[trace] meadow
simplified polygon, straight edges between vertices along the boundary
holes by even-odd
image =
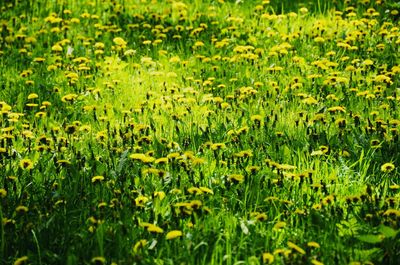
[[[238,264],[400,264],[400,110],[399,55],[400,49],[399,2],[379,0],[294,1],[152,0],[37,0],[33,1],[3,0],[0,6],[0,264]]]

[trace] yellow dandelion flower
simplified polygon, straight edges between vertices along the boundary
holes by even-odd
[[[318,102],[314,97],[310,96],[311,97],[308,97],[302,100],[302,103],[309,105],[313,105],[318,104]]]
[[[315,259],[312,259],[311,262],[311,264],[316,265],[325,265],[323,263]]]
[[[370,66],[374,64],[374,63],[371,59],[367,59],[363,61],[362,64],[368,66]]]
[[[99,183],[103,181],[104,181],[105,177],[104,179],[104,176],[94,176],[94,178],[93,176],[91,180],[93,184],[94,183]]]
[[[134,160],[138,160],[144,163],[150,163],[156,160],[155,158],[142,153],[133,153],[135,154],[131,154],[129,157]]]
[[[210,188],[204,187],[199,187],[199,188],[202,192],[210,194],[215,194],[213,192]]]
[[[191,194],[200,195],[204,193],[199,189],[200,188],[195,187],[191,187],[186,190]]]
[[[26,106],[29,107],[36,107],[39,105],[35,103],[27,103]]]
[[[200,41],[196,41],[194,45],[192,46],[196,48],[197,47],[201,47],[205,45],[204,42]]]
[[[38,98],[39,97],[38,94],[34,93],[32,93],[28,95],[28,98],[29,100]]]
[[[120,37],[117,37],[113,39],[113,42],[117,45],[123,47],[124,47],[128,44],[127,43],[124,39]]]
[[[286,227],[287,223],[286,225],[286,222],[280,221],[276,223],[273,228],[275,230],[280,230]]]
[[[153,193],[154,198],[158,198],[160,201],[164,199],[166,196],[165,192],[161,191],[157,191]]]
[[[262,260],[264,264],[272,264],[274,261],[275,260],[274,255],[268,252],[266,252],[262,254]]]
[[[174,230],[169,232],[166,234],[166,239],[169,240],[177,238],[182,236],[183,235],[182,231],[178,230]]]
[[[302,248],[295,244],[289,241],[288,242],[288,247],[294,250],[303,255],[307,254],[306,253]]]
[[[62,165],[60,166],[65,166],[73,164],[68,160],[64,159],[59,159],[61,160],[57,160],[57,164]],[[93,182],[93,179],[92,180]]]
[[[394,170],[395,168],[394,164],[390,163],[386,163],[381,166],[381,171],[385,173],[388,173]]]
[[[200,200],[193,200],[188,204],[188,208],[192,209],[196,209],[195,210],[200,208],[203,204]]]
[[[26,264],[28,261],[28,256],[23,256],[21,257],[16,260],[15,260],[13,264],[15,265],[19,265]]]
[[[135,244],[133,248],[133,252],[136,253],[147,244],[147,240],[143,239],[142,239],[137,242]]]
[[[61,98],[62,102],[71,102],[78,98],[78,95],[76,94],[68,94],[66,95]]]
[[[195,157],[191,159],[192,166],[198,166],[203,164],[207,161],[204,160],[206,159]]]
[[[400,210],[393,209],[389,209],[387,210],[382,214],[385,216],[400,217]]]
[[[60,44],[56,44],[52,46],[51,50],[55,52],[62,52],[63,50],[62,46]]]
[[[34,62],[40,63],[45,61],[46,59],[42,57],[37,57],[33,59],[33,63]]]
[[[32,161],[29,159],[22,159],[19,164],[22,169],[25,170],[29,170],[33,169],[34,165]]]
[[[260,213],[256,215],[255,218],[257,221],[264,221],[268,219],[267,215],[264,213]]]
[[[251,121],[256,122],[261,122],[263,119],[262,115],[256,114],[254,115],[253,115],[250,117]]]
[[[155,158],[150,156],[147,156],[147,155],[142,159],[140,160],[144,163],[151,163],[155,161]]]
[[[107,132],[105,131],[98,131],[100,132],[96,133],[96,140],[100,142],[102,142],[108,139]]]
[[[211,149],[215,151],[216,150],[218,150],[226,148],[226,145],[223,143],[215,143],[211,145]]]
[[[245,178],[244,175],[238,174],[232,174],[228,176],[228,180],[232,182],[242,183],[243,182]]]
[[[330,113],[334,113],[339,112],[345,113],[346,111],[345,107],[339,106],[333,106],[335,107],[331,107],[327,109]]]
[[[164,231],[163,229],[155,225],[151,224],[149,224],[149,226],[147,228],[148,231],[152,233],[163,233]]]
[[[305,14],[308,13],[308,9],[305,7],[303,7],[299,9],[299,11],[301,14]]]
[[[315,248],[320,248],[320,244],[316,243],[318,242],[310,241],[312,242],[308,242],[307,245],[307,246]]]
[[[29,210],[29,208],[25,206],[21,205],[19,206],[17,206],[15,210],[17,213],[23,214],[28,212]]]
[[[135,205],[140,207],[144,207],[145,206],[145,202],[146,204],[149,200],[149,198],[145,196],[141,195],[140,195],[136,198],[135,199]]]
[[[94,257],[91,259],[91,263],[97,264],[101,265],[99,264],[104,264],[106,263],[106,259],[104,257],[100,256],[96,257]]]
[[[0,190],[0,198],[5,198],[7,195],[7,191],[3,188],[1,189]]]

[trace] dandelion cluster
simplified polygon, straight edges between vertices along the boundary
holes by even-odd
[[[399,5],[389,1],[349,0],[327,1],[189,1],[112,0],[96,1],[39,1],[1,1],[0,36],[0,264],[11,264],[222,264],[397,264],[400,256],[400,173],[399,48],[400,40]]]

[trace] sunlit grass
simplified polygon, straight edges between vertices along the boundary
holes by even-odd
[[[399,224],[399,99],[399,5],[387,1],[140,1],[70,1],[7,2],[1,4],[0,47],[0,263],[11,264],[344,264],[396,264],[400,257]]]

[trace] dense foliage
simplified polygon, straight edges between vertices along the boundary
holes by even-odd
[[[399,3],[379,0],[337,1],[225,1],[52,0],[0,2],[0,264],[338,264],[397,264],[400,259],[400,169],[399,51],[400,53]]]

